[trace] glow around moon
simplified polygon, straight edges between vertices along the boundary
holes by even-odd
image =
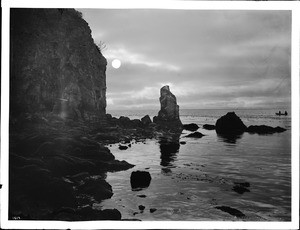
[[[112,67],[116,69],[120,68],[121,65],[121,61],[118,59],[114,59],[112,62]]]

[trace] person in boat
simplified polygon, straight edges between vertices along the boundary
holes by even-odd
[[[286,110],[284,114],[286,117],[288,114]]]

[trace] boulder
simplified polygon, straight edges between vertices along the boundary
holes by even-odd
[[[215,130],[215,125],[205,124],[203,125],[203,129],[210,130]]]
[[[146,126],[147,126],[152,123],[151,118],[150,119],[149,115],[144,116],[142,119],[141,117],[141,121],[145,127]]]
[[[155,208],[150,208],[150,213],[154,213],[157,209]]]
[[[246,217],[245,216],[245,214],[238,210],[237,209],[226,206],[216,206],[215,208],[220,210],[224,212],[226,212],[233,216],[240,218]]]
[[[135,171],[131,173],[130,181],[132,190],[142,190],[140,189],[145,188],[149,187],[151,180],[151,176],[149,172],[143,171]]]
[[[193,123],[189,124],[184,124],[183,127],[185,130],[191,131],[195,131],[199,129],[199,126],[197,124]]]
[[[135,128],[139,127],[143,127],[143,124],[141,120],[137,119],[133,119],[131,122],[132,127]]]
[[[139,210],[143,211],[145,208],[145,206],[141,205],[138,206]]]
[[[96,210],[89,206],[86,206],[76,211],[75,214],[79,216],[78,220],[86,220],[84,221],[93,220],[121,220],[121,213],[116,209],[112,209]]]
[[[248,127],[246,131],[250,133],[265,134],[269,134],[278,133],[286,131],[287,130],[283,128],[278,126],[274,128],[274,127],[263,125],[258,125],[260,126],[254,125],[252,125]]]
[[[122,116],[118,119],[118,122],[121,126],[126,127],[127,127],[131,126],[131,122],[130,118]]]
[[[176,97],[172,94],[168,85],[161,87],[160,94],[160,96],[159,101],[160,99],[161,108],[158,114],[158,116],[153,117],[153,122],[158,124],[162,126],[163,127],[173,129],[182,129],[182,123],[179,117],[179,107],[177,103]]]
[[[235,113],[236,112],[228,112],[227,114],[218,119],[215,126],[216,128],[216,132],[220,134],[240,134],[246,131],[247,127],[245,125],[241,120]]]
[[[204,135],[205,137],[205,135],[199,132],[196,132],[192,133],[186,136],[186,137],[197,138],[202,138]]]
[[[123,145],[119,144],[119,148],[120,150],[124,150],[128,149],[128,146]]]

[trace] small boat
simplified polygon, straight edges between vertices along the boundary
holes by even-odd
[[[282,114],[280,110],[278,113],[275,113],[276,115],[281,116],[281,115],[286,116],[288,115],[287,111],[286,111],[283,113]]]

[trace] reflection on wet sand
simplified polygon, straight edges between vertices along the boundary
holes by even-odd
[[[244,134],[217,134],[218,140],[222,142],[224,142],[230,144],[236,144],[237,142],[237,140],[241,139],[243,135]]]
[[[159,141],[161,155],[160,156],[161,161],[160,164],[162,166],[170,168],[174,167],[174,166],[173,162],[176,161],[178,152],[180,147],[179,139],[172,140],[168,140],[163,138]],[[171,170],[163,169],[164,173],[172,172],[171,171]]]

